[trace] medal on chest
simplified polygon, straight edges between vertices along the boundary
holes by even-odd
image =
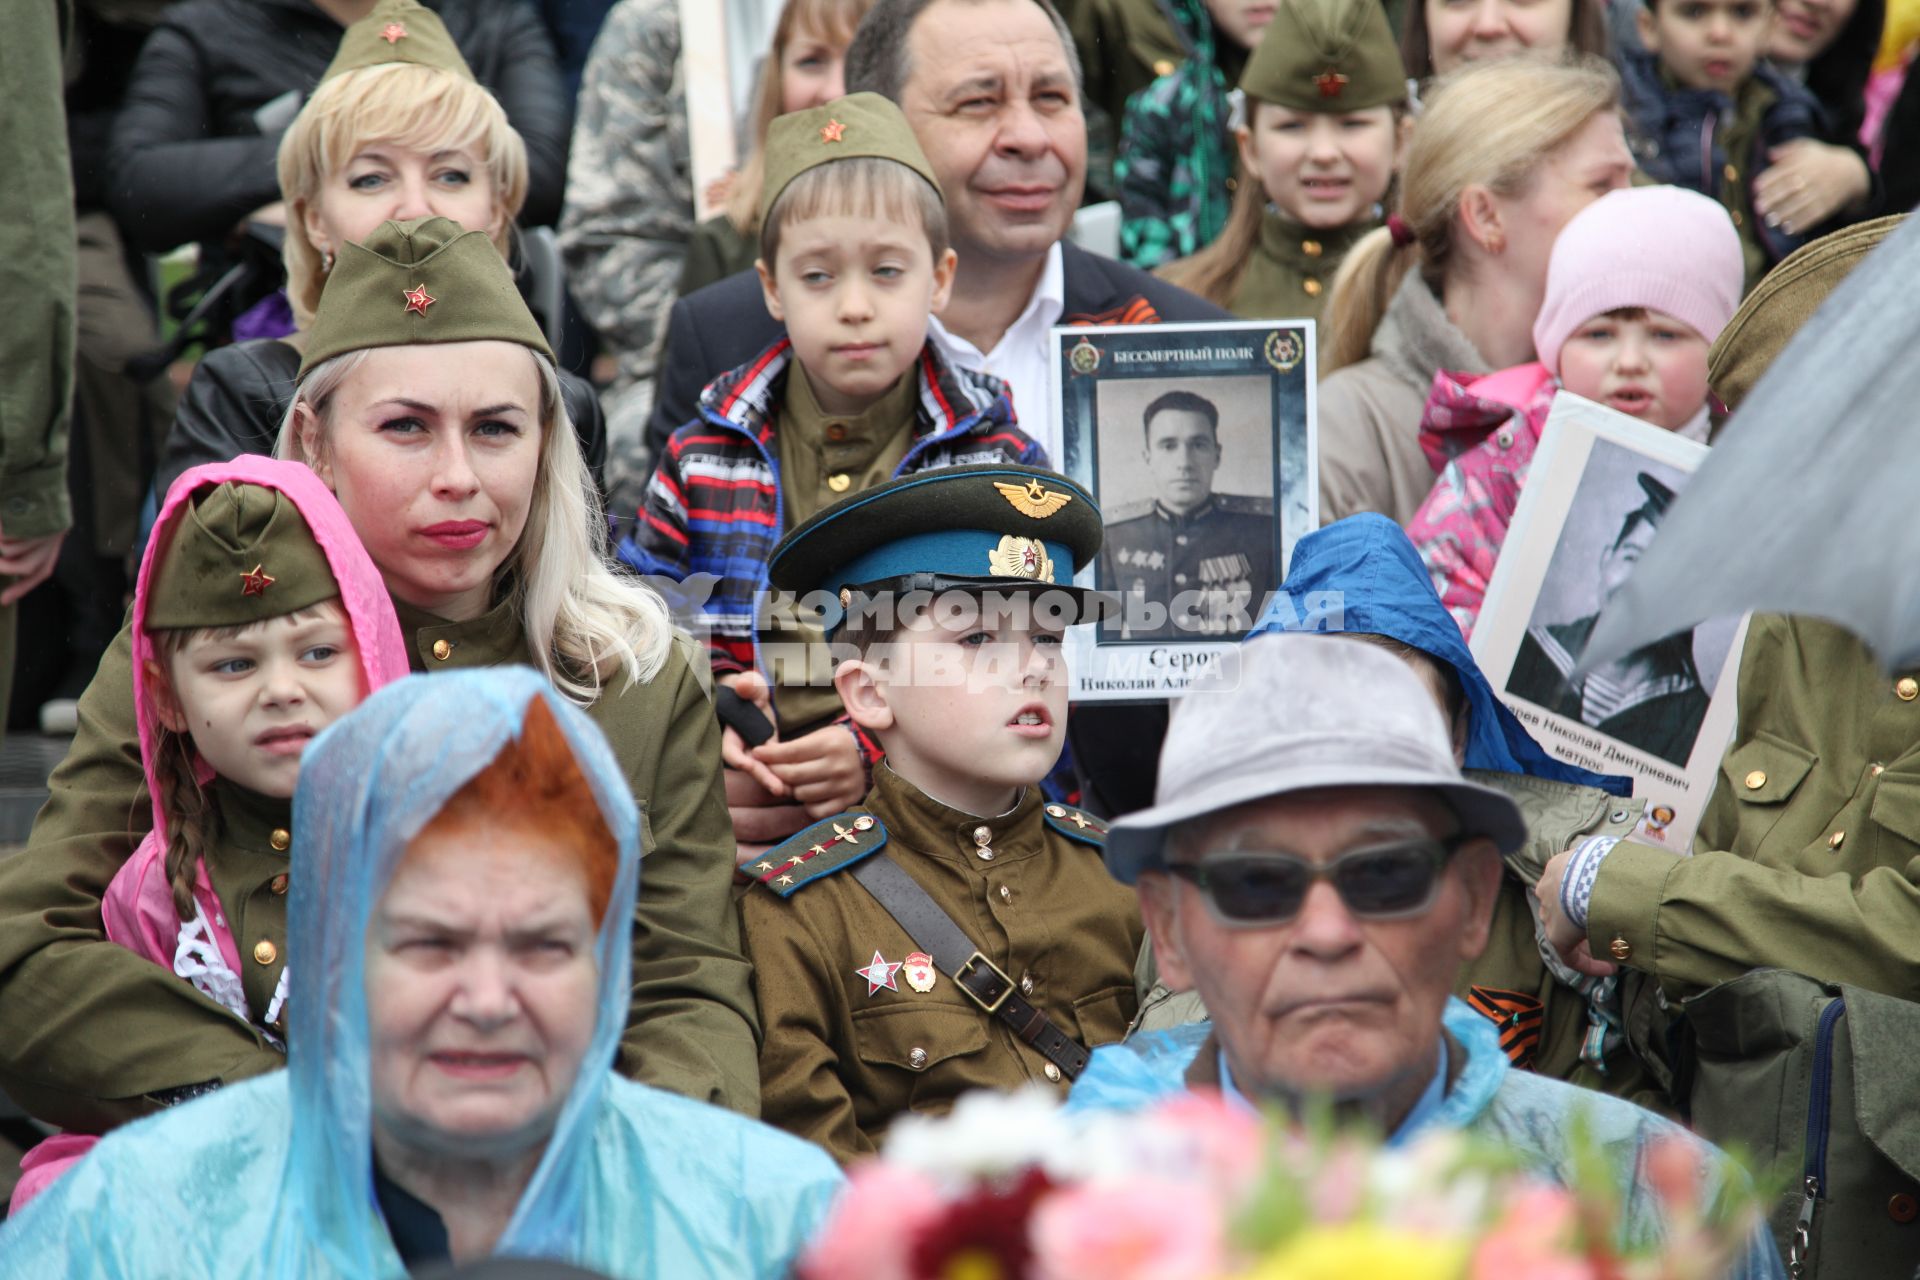
[[[903,974],[910,988],[915,992],[924,993],[931,991],[936,982],[937,972],[932,957],[926,953],[917,951],[908,954],[903,963]]]

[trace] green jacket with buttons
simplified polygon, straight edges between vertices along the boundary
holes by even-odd
[[[764,1037],[761,1045],[762,1119],[821,1145],[842,1163],[876,1150],[893,1119],[906,1112],[940,1114],[971,1089],[1010,1089],[1036,1082],[1067,1090],[1054,1065],[962,994],[944,972],[920,992],[901,969],[877,989],[857,972],[875,961],[899,963],[920,947],[850,871],[861,847],[881,846],[865,856],[892,857],[1055,1025],[1088,1048],[1120,1040],[1136,1010],[1131,970],[1143,936],[1134,894],[1107,875],[1101,857],[1103,831],[1076,811],[1044,803],[1035,788],[1004,817],[981,818],[941,805],[883,766],[863,808],[809,828],[747,869],[764,883],[750,887],[741,901],[746,948],[753,965]]]
[[[1372,219],[1328,230],[1308,229],[1270,210],[1263,216],[1260,238],[1234,290],[1228,309],[1244,319],[1320,319],[1335,274],[1347,253],[1357,241],[1380,224]]]
[[[155,1110],[155,1095],[192,1085],[235,1082],[285,1065],[267,1039],[167,971],[103,939],[101,896],[150,823],[134,716],[130,630],[122,629],[80,702],[78,732],[24,851],[0,859],[0,1073],[0,1088],[39,1119],[78,1132],[101,1132]],[[643,884],[633,939],[633,1012],[618,1065],[639,1080],[752,1115],[758,1108],[755,1010],[731,895],[733,842],[722,790],[717,720],[694,666],[705,661],[689,640],[678,638],[662,671],[649,682],[607,692],[590,711],[622,764],[642,811]],[[510,602],[471,622],[451,623],[396,602],[416,672],[528,661],[524,630]],[[270,868],[271,821],[249,813],[236,821],[235,837],[268,844],[232,875],[213,873],[223,903],[244,895],[234,930],[245,968],[255,968],[258,943],[285,941],[285,899],[256,883]]]
[[[1805,617],[1755,616],[1741,657],[1738,730],[1688,857],[1628,841],[1614,847],[1602,864],[1589,901],[1588,932],[1593,954],[1618,958],[1655,978],[1670,998],[1683,998],[1762,966],[1791,969],[1828,983],[1844,983],[1910,1000],[1920,993],[1920,684],[1912,675],[1887,676],[1861,643],[1843,628]]]
[[[1466,775],[1473,781],[1500,789],[1517,803],[1527,823],[1528,842],[1507,858],[1486,951],[1460,971],[1453,992],[1500,1027],[1503,1048],[1515,1064],[1539,1074],[1656,1105],[1665,1101],[1623,1037],[1615,1036],[1595,1062],[1581,1054],[1591,1023],[1588,992],[1571,985],[1581,976],[1546,958],[1537,932],[1532,891],[1549,859],[1576,841],[1594,835],[1623,836],[1635,827],[1642,805],[1592,788],[1521,775],[1473,770]],[[1129,1035],[1206,1019],[1208,1012],[1196,991],[1175,992],[1159,982],[1150,947],[1143,949],[1136,975],[1144,993],[1140,1014]],[[1618,992],[1594,997],[1610,1015],[1624,1016]]]

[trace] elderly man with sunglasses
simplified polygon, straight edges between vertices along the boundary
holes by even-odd
[[[1579,1112],[1619,1174],[1625,1231],[1642,1239],[1659,1234],[1662,1219],[1638,1167],[1649,1142],[1672,1136],[1699,1149],[1709,1193],[1717,1186],[1724,1157],[1668,1121],[1631,1103],[1511,1068],[1493,1023],[1450,995],[1459,969],[1486,947],[1504,854],[1525,838],[1522,815],[1505,794],[1464,780],[1435,700],[1405,661],[1369,644],[1307,635],[1261,635],[1226,656],[1216,678],[1178,703],[1163,748],[1156,805],[1114,823],[1104,852],[1112,875],[1137,887],[1164,979],[1201,994],[1212,1019],[1099,1048],[1070,1096],[1075,1108],[1133,1108],[1190,1088],[1215,1087],[1231,1098],[1292,1106],[1309,1097],[1329,1097],[1341,1113],[1371,1122],[1395,1144],[1431,1127],[1461,1128],[1508,1148],[1523,1164],[1557,1183],[1571,1179],[1570,1120]],[[1734,1275],[1743,1279],[1785,1275],[1772,1241],[1759,1226]]]

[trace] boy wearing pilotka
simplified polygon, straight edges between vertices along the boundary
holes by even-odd
[[[846,1160],[873,1151],[901,1113],[943,1113],[967,1090],[1038,1085],[1065,1092],[1095,1046],[1122,1038],[1137,1007],[1132,973],[1143,935],[1136,904],[1102,873],[1103,824],[1040,793],[1063,745],[1069,680],[1062,648],[1065,627],[1094,620],[1117,601],[1071,584],[1101,545],[1101,514],[1086,492],[1062,476],[1034,468],[986,464],[906,477],[833,505],[790,535],[772,555],[769,581],[784,594],[830,601],[835,688],[854,721],[886,748],[864,802],[815,824],[743,867],[756,883],[742,898],[743,942],[755,971],[761,1022],[762,1117]]]
[[[933,172],[897,105],[867,92],[775,120],[768,132],[758,268],[770,314],[787,325],[787,336],[705,388],[698,418],[673,434],[651,480],[635,531],[620,544],[621,558],[642,572],[680,580],[697,573],[718,579],[703,605],[715,677],[773,716],[778,735],[752,748],[730,727],[722,737],[729,801],[743,857],[820,817],[843,810],[864,795],[879,747],[845,714],[833,690],[790,659],[819,636],[804,630],[756,635],[756,601],[765,586],[767,557],[782,534],[835,500],[904,474],[975,461],[1044,464],[1044,450],[1017,427],[1008,390],[997,378],[951,367],[928,337],[928,319],[945,308],[957,260],[949,245],[945,204]]]

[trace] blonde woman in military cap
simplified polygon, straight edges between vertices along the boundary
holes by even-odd
[[[1168,279],[1246,318],[1319,318],[1340,260],[1354,243],[1381,223],[1382,207],[1399,167],[1408,97],[1394,38],[1379,0],[1282,0],[1271,30],[1254,51],[1241,80],[1245,120],[1236,131],[1242,174],[1227,225],[1214,244],[1161,272]]]
[[[108,886],[102,908],[105,935],[198,992],[175,988],[183,1029],[194,1016],[212,1040],[236,1020],[272,1049],[285,1051],[286,898],[292,866],[290,805],[305,745],[373,690],[407,673],[406,653],[394,609],[373,566],[337,502],[306,466],[258,457],[193,469],[170,490],[145,554],[133,601],[134,699],[153,826]],[[16,1212],[94,1144],[91,1134],[52,1138],[28,1154],[9,1209]]]
[[[718,736],[697,649],[674,637],[663,601],[609,567],[603,521],[563,408],[548,347],[490,239],[440,218],[380,227],[365,243],[344,247],[309,333],[301,377],[281,440],[282,456],[309,464],[338,499],[398,611],[409,666],[425,673],[520,662],[536,667],[601,725],[646,816],[649,892],[639,905],[634,934],[632,1016],[619,1067],[646,1082],[752,1113],[758,1100],[752,997],[731,900],[732,846],[720,783]],[[193,1089],[271,1071],[282,1058],[260,1033],[235,1018],[209,1030],[204,998],[104,939],[99,928],[100,897],[146,827],[128,632],[121,635],[80,703],[80,729],[26,850],[0,862],[0,1075],[0,1087],[37,1116],[62,1126],[97,1133]]]
[[[349,26],[317,87],[277,143],[279,191],[287,212],[283,251],[287,289],[263,304],[244,340],[212,350],[198,362],[176,414],[154,485],[163,494],[187,467],[250,453],[271,453],[292,389],[303,343],[330,271],[346,243],[363,240],[385,220],[443,216],[489,237],[504,258],[512,257],[514,227],[529,195],[528,146],[493,93],[478,82],[439,14],[411,0],[380,0],[365,18]],[[569,412],[596,477],[602,469],[606,446],[602,410],[589,383],[565,371],[560,375]]]
[[[643,573],[681,580],[698,573],[718,579],[702,602],[710,663],[719,680],[775,718],[776,738],[753,746],[729,727],[723,745],[729,799],[743,860],[816,818],[842,810],[865,794],[878,747],[846,716],[831,688],[809,680],[803,658],[789,663],[785,652],[804,653],[809,632],[756,638],[755,601],[764,587],[767,558],[781,534],[835,500],[897,476],[963,462],[1044,463],[1044,452],[1017,424],[1008,389],[998,378],[953,367],[928,335],[929,317],[945,307],[956,271],[944,199],[929,164],[899,107],[878,94],[862,93],[775,119],[766,138],[757,266],[768,310],[787,333],[747,363],[715,380],[702,394],[699,417],[671,436],[648,487],[640,518],[618,549],[622,559]]]
[[[853,720],[887,751],[863,802],[812,825],[745,867],[756,883],[740,903],[762,1018],[762,1118],[821,1145],[842,1162],[872,1151],[902,1112],[942,1113],[968,1089],[1068,1085],[1094,1046],[1121,1038],[1136,1010],[1132,971],[1143,935],[1136,906],[1102,871],[1104,826],[1077,809],[1044,800],[1039,785],[1061,754],[1068,710],[1064,628],[1094,620],[1118,602],[1071,584],[1100,548],[1101,515],[1087,492],[1051,471],[1007,465],[972,465],[902,478],[830,506],[789,535],[771,557],[772,584],[828,609],[834,686]]]

